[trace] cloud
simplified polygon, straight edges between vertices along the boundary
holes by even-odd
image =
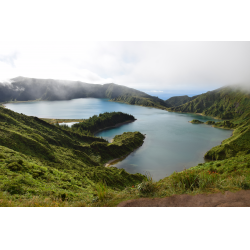
[[[6,63],[12,66],[13,67],[15,67],[15,63],[14,63],[17,58],[17,52],[14,52],[8,55],[0,55],[0,61],[4,63]]]
[[[154,91],[163,91],[172,90],[181,91],[193,89],[200,90],[207,89],[211,90],[226,85],[239,83],[250,84],[250,42],[35,42],[3,43],[0,44],[0,65],[1,79],[12,78],[18,76],[22,76],[38,78],[49,78],[67,80],[77,80],[92,83],[108,83],[112,82],[123,85],[139,89]]]

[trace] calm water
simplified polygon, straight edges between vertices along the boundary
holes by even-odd
[[[144,173],[148,170],[156,181],[171,174],[175,171],[181,171],[185,168],[189,168],[198,164],[204,162],[203,155],[214,146],[218,145],[232,134],[232,131],[215,128],[205,125],[199,125],[188,123],[193,119],[198,119],[203,121],[212,120],[212,118],[197,115],[174,113],[156,109],[111,102],[106,99],[84,98],[86,99],[77,99],[66,101],[54,101],[30,102],[11,104],[6,104],[7,108],[17,112],[41,118],[72,118],[76,119],[85,118],[105,112],[120,111],[134,115],[137,120],[132,123],[123,125],[120,127],[103,131],[97,134],[110,141],[115,135],[131,131],[139,131],[147,136],[143,145],[138,149],[122,161],[114,165],[118,168],[123,168],[130,173]]]

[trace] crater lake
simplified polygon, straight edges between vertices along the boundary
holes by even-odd
[[[77,99],[62,101],[48,101],[13,103],[9,103],[5,104],[6,107],[16,112],[31,116],[42,118],[69,119],[87,119],[92,116],[107,112],[119,111],[133,115],[137,120],[131,123],[125,124],[121,126],[101,131],[95,136],[99,136],[110,141],[116,135],[125,132],[130,132],[139,131],[147,136],[146,137],[143,145],[125,158],[112,165],[118,168],[123,168],[130,173],[141,173],[143,174],[149,171],[154,180],[158,180],[170,175],[175,171],[178,172],[204,162],[204,156],[207,151],[213,147],[220,144],[223,140],[231,136],[232,131],[223,129],[216,128],[203,124],[192,124],[188,122],[194,119],[198,119],[204,122],[208,120],[216,120],[210,117],[191,114],[175,113],[153,108],[125,104],[123,103],[111,102],[107,99],[86,98]]]

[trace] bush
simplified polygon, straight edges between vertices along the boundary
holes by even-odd
[[[140,193],[140,194],[144,195],[148,195],[151,194],[157,190],[156,185],[153,180],[151,174],[148,172],[146,172],[145,176],[145,180],[140,184],[138,185],[138,189]]]

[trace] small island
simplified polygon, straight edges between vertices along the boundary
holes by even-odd
[[[195,120],[190,121],[190,123],[195,124],[201,124],[205,123],[199,120],[193,119]]]

